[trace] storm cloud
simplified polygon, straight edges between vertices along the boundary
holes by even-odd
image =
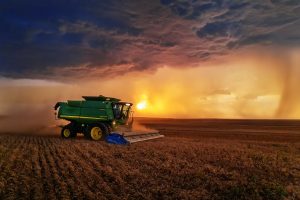
[[[94,0],[77,1],[56,0],[50,1],[26,0],[22,1],[12,0],[0,2],[0,76],[18,78],[29,78],[58,79],[92,77],[112,77],[134,71],[154,71],[159,67],[165,66],[176,67],[192,67],[227,56],[239,49],[254,45],[267,47],[278,46],[282,47],[299,46],[300,42],[300,0],[271,0],[267,1],[245,0],[197,0],[165,0],[157,1],[141,0],[137,1],[125,0],[98,1]]]

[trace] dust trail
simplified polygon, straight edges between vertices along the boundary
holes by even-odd
[[[134,121],[131,128],[126,126],[122,126],[116,127],[118,128],[114,131],[120,133],[127,135],[134,134],[143,134],[148,133],[159,132],[158,130],[147,127],[136,120],[134,120]]]
[[[20,106],[16,106],[16,108],[10,111],[10,115],[5,116],[0,118],[0,134],[13,134],[36,135],[56,135],[59,130],[57,126],[59,122],[55,121],[53,112],[51,112],[51,107],[49,108],[46,106],[40,109],[35,108],[31,109],[25,108],[21,108]]]
[[[56,102],[64,98],[61,91],[64,91],[64,87],[60,85],[59,86],[50,84],[49,86],[41,85],[15,85],[15,80],[10,80],[12,81],[7,82],[7,85],[1,85],[0,88],[1,93],[0,98],[0,115],[4,115],[0,119],[0,134],[15,134],[38,135],[53,135],[59,133],[59,130],[57,130],[56,126],[59,122],[55,120],[54,111],[53,107]]]
[[[158,131],[158,130],[147,127],[139,122],[135,120],[132,127],[132,131],[136,131],[149,132],[154,132]]]

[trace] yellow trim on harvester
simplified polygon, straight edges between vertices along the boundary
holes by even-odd
[[[80,116],[72,116],[64,115],[60,115],[60,117],[73,118],[77,118],[92,119],[108,119],[106,117],[102,117],[100,118],[96,117],[92,117]]]

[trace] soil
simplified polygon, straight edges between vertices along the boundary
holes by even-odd
[[[37,133],[31,134],[15,134],[1,133],[0,138],[0,199],[148,199],[300,199],[300,121],[294,120],[252,120],[180,119],[155,119],[139,118],[138,122],[147,128],[159,130],[165,137],[160,139],[137,143],[125,146],[108,144],[103,141],[98,142],[87,140],[80,136],[75,139],[63,139],[59,137],[59,131],[55,130],[49,136]]]

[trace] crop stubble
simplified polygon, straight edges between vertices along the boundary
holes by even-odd
[[[134,144],[130,146],[118,146],[86,140],[81,137],[70,140],[64,140],[55,135],[49,136],[27,135],[12,135],[4,134],[0,135],[0,199],[80,199],[84,198],[93,199],[224,199],[299,199],[300,171],[300,123],[296,121],[248,121],[204,120],[140,119],[140,123],[144,124],[148,127],[160,130],[166,137],[162,139]]]

